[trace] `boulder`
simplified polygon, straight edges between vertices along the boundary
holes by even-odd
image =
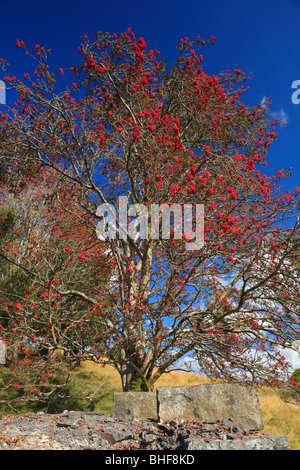
[[[117,418],[120,417],[124,418],[151,419],[158,419],[157,410],[157,396],[155,392],[118,392],[114,394],[112,416]]]
[[[200,386],[164,387],[157,389],[157,396],[158,416],[161,421],[170,421],[176,418],[186,420],[216,421],[231,418],[235,420],[236,424],[246,430],[262,430],[264,426],[262,419],[258,391],[256,387],[247,386],[236,384],[205,384]]]

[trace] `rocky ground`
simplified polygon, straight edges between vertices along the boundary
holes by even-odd
[[[153,420],[140,421],[136,419],[111,418],[101,413],[93,413],[66,411],[63,413],[55,415],[41,413],[20,415],[10,415],[0,417],[0,450],[131,450],[178,450],[188,448],[186,442],[200,439],[203,443],[220,442],[224,444],[242,439],[264,435],[246,431],[236,425],[233,419],[214,422],[188,421],[175,420],[168,422],[161,422]]]

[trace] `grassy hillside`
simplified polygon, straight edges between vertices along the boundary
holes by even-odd
[[[46,412],[57,413],[61,412],[65,409],[72,410],[70,409],[97,411],[105,411],[108,415],[111,413],[113,401],[113,393],[116,391],[121,391],[121,383],[120,378],[116,371],[110,366],[102,366],[89,362],[85,362],[81,366],[74,374],[72,382],[70,382],[70,391],[79,397],[87,394],[92,400],[66,400],[58,404],[56,403],[46,407],[43,405],[30,406],[30,411],[35,411],[42,410]],[[263,421],[265,426],[263,432],[273,435],[283,435],[288,438],[290,445],[293,450],[300,450],[300,407],[296,404],[295,397],[286,393],[281,397],[282,393],[270,388],[263,388],[259,390],[262,415]],[[205,383],[211,383],[210,380],[197,374],[178,372],[171,372],[162,376],[157,382],[155,387],[167,386],[199,385]],[[17,407],[0,407],[0,414],[13,413],[11,412],[23,413],[29,410],[28,404]]]
[[[294,397],[287,394],[282,395],[282,393],[270,388],[265,387],[259,390],[262,416],[264,424],[264,433],[274,435],[283,435],[287,437],[293,450],[300,450],[300,406],[297,405]],[[89,381],[94,384],[99,380],[105,380],[106,386],[110,389],[110,393],[101,399],[94,409],[99,411],[104,410],[108,413],[110,413],[113,401],[113,397],[112,393],[115,391],[121,391],[121,384],[119,376],[113,368],[109,366],[103,367],[90,362],[87,362],[82,365],[79,375],[84,372],[85,378],[89,377]],[[199,385],[205,383],[211,383],[210,380],[197,374],[178,372],[171,372],[162,376],[156,383],[156,388],[163,386]]]

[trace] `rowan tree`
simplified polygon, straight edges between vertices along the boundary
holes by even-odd
[[[204,245],[197,249],[187,249],[186,243],[192,241],[186,232],[179,238],[176,216],[171,224],[171,237],[141,237],[141,230],[131,230],[124,236],[122,224],[116,221],[115,238],[105,240],[116,267],[111,288],[114,299],[112,310],[99,312],[109,341],[104,341],[103,357],[118,369],[125,392],[140,385],[143,390],[152,390],[156,380],[188,354],[197,359],[202,372],[233,380],[279,380],[287,366],[279,348],[292,347],[299,334],[299,281],[291,261],[296,255],[295,247],[299,238],[297,224],[289,225],[299,210],[298,189],[285,192],[279,181],[290,175],[282,169],[275,175],[264,174],[269,147],[277,139],[276,122],[268,119],[267,110],[259,105],[247,106],[241,101],[248,79],[240,69],[210,77],[203,69],[203,56],[195,50],[215,41],[181,39],[176,62],[170,66],[160,59],[158,51],[148,50],[143,38],[137,39],[130,29],[121,36],[99,33],[93,42],[85,35],[78,49],[82,60],[72,67],[59,69],[59,80],[46,61],[50,52],[37,44],[33,54],[18,40],[16,46],[24,49],[37,65],[33,74],[25,73],[22,79],[4,76],[8,94],[14,90],[18,95],[13,109],[7,109],[0,117],[0,159],[3,180],[16,191],[46,168],[75,188],[80,209],[100,224],[104,221],[97,210],[100,204],[109,204],[120,214],[119,197],[127,198],[128,206],[139,204],[147,209],[149,234],[151,224],[150,211],[153,205],[191,205],[194,209],[191,236],[197,237],[197,203],[205,206]],[[75,295],[97,308],[97,296],[78,291]],[[139,224],[137,213],[131,212],[127,229]],[[61,90],[70,75],[65,90]]]
[[[38,178],[16,195],[8,192],[3,188],[2,207],[0,249],[0,256],[3,268],[0,283],[0,297],[1,301],[0,314],[1,321],[0,334],[6,345],[7,366],[11,372],[6,371],[6,390],[13,386],[18,392],[18,397],[13,397],[13,401],[34,401],[34,397],[43,402],[54,399],[59,392],[59,398],[63,397],[61,380],[57,381],[57,374],[62,377],[61,367],[63,362],[65,372],[70,371],[83,360],[92,356],[97,361],[97,351],[107,335],[103,331],[98,313],[100,307],[108,309],[111,302],[106,293],[111,271],[109,257],[105,255],[105,245],[98,241],[94,227],[86,216],[76,206],[76,190],[70,185],[62,185],[55,174],[49,170],[40,174]],[[98,302],[98,309],[89,305],[84,296],[92,293]],[[70,382],[68,373],[65,382]],[[79,288],[80,296],[76,295]],[[70,390],[65,386],[66,393]]]

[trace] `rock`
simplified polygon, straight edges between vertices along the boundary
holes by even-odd
[[[12,415],[0,417],[0,450],[107,450],[143,450],[154,451],[158,450],[175,451],[205,449],[231,450],[248,449],[265,449],[284,450],[289,448],[287,440],[282,437],[267,437],[251,431],[246,431],[236,425],[235,421],[231,417],[223,421],[219,420],[215,422],[204,422],[197,420],[187,421],[176,419],[166,422],[161,422],[152,419],[140,420],[133,418],[125,419],[108,417],[99,413],[70,412],[55,415],[47,414],[30,414],[14,416]]]
[[[101,439],[105,440],[111,445],[115,444],[116,441],[114,437],[111,433],[106,432],[102,432],[104,433],[101,433]]]
[[[273,436],[269,437],[265,436],[254,437],[250,436],[246,436],[239,439],[225,440],[211,439],[213,440],[205,440],[200,438],[196,438],[188,440],[183,443],[182,450],[290,450],[290,447],[288,441],[285,437],[281,436]]]
[[[158,437],[154,434],[148,434],[144,432],[143,432],[142,436],[143,442],[144,440],[146,444],[148,444],[154,442],[157,438]]]
[[[130,418],[145,419],[158,419],[157,410],[157,400],[155,392],[118,392],[114,393],[114,397],[112,415],[114,417]]]
[[[237,384],[207,384],[194,387],[162,387],[157,390],[158,416],[161,421],[169,421],[175,418],[179,419],[190,420],[198,419],[204,421],[212,421],[233,419],[236,425],[248,430],[262,430],[264,426],[262,419],[258,392],[256,388],[244,386]]]

